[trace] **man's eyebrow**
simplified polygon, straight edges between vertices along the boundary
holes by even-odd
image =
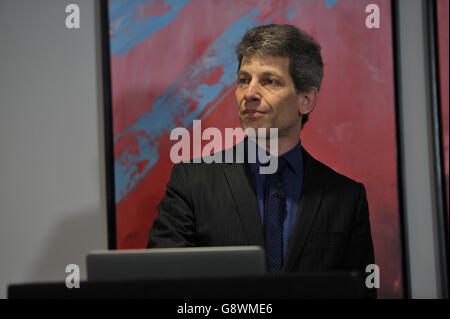
[[[266,71],[261,74],[264,76],[273,76],[280,77],[282,76],[278,73],[273,71]]]

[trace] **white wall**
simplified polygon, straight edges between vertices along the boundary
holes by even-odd
[[[5,298],[7,285],[11,283],[65,280],[65,266],[70,263],[79,264],[85,279],[85,254],[92,249],[106,249],[107,243],[104,164],[100,45],[99,36],[98,1],[90,0],[65,1],[61,0],[1,0],[0,5],[0,229],[0,298]],[[65,6],[72,2],[79,4],[81,14],[80,29],[65,29]]]

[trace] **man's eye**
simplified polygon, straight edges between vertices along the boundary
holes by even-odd
[[[239,78],[238,81],[239,84],[248,84],[249,83],[248,79],[244,78]]]
[[[263,80],[263,83],[267,85],[277,85],[278,83],[278,81],[274,79],[267,79]]]

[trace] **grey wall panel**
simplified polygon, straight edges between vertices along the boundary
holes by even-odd
[[[92,249],[105,249],[107,245],[103,142],[103,116],[101,66],[98,0],[77,0],[80,10],[80,29],[69,30],[65,26],[66,13],[65,8],[69,2],[57,0],[9,0],[0,2],[0,230],[0,297],[5,298],[7,284],[32,281],[65,280],[65,266],[70,263],[78,263],[85,278],[85,254]]]

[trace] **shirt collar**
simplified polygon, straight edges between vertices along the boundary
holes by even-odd
[[[303,164],[302,159],[301,140],[300,139],[296,146],[281,156],[287,160],[291,168],[297,176],[300,176],[302,169]]]
[[[287,152],[280,156],[288,161],[289,165],[293,171],[297,176],[300,176],[302,170],[303,164],[302,149],[301,142],[301,138],[297,145],[293,148]],[[256,158],[256,163],[248,163],[250,168],[251,172],[254,173],[258,170],[261,164],[257,155]],[[245,149],[247,154],[249,139],[246,137]],[[267,152],[266,150],[266,154],[270,154]]]

